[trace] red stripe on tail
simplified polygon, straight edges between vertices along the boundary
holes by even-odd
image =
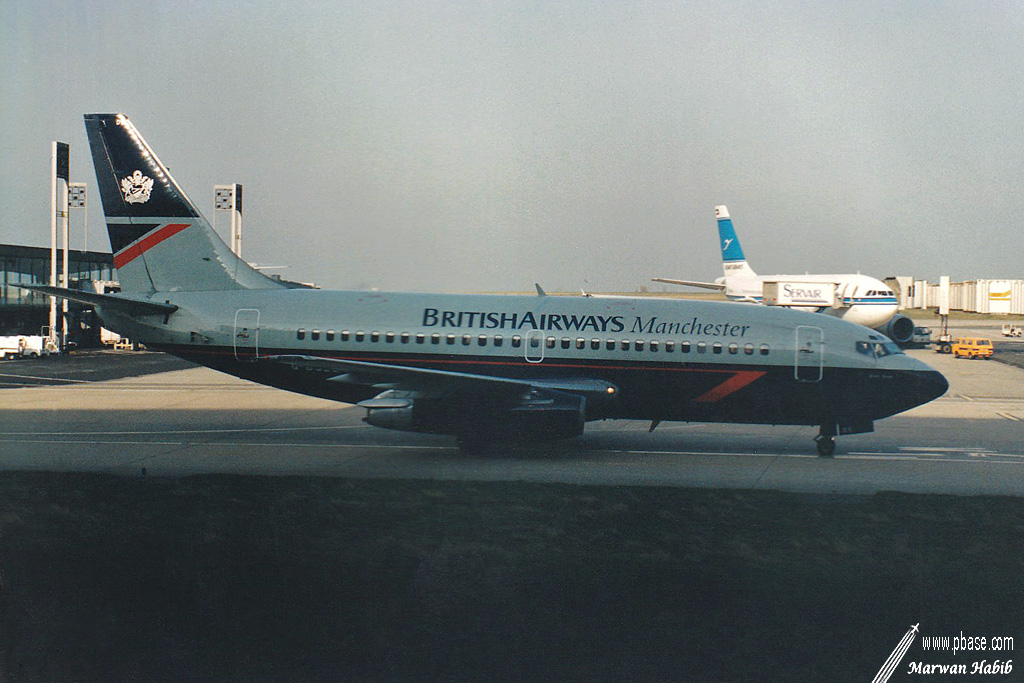
[[[115,268],[120,268],[158,244],[190,226],[190,222],[185,224],[169,224],[158,229],[114,255],[113,259]]]

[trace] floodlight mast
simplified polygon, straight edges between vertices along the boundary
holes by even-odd
[[[53,140],[51,144],[51,192],[50,211],[51,237],[50,286],[57,286],[57,219],[61,217],[64,247],[63,259],[62,286],[67,287],[69,225],[68,220],[69,160],[69,144]],[[67,329],[67,300],[63,300],[63,333],[58,340],[57,333],[57,301],[51,296],[48,338],[63,350]]]
[[[216,219],[218,211],[231,211],[231,223],[230,230],[231,236],[230,243],[232,252],[241,258],[242,236],[242,184],[235,183],[230,185],[214,185],[214,226],[216,230]]]

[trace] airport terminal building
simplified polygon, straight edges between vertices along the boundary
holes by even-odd
[[[49,323],[50,297],[19,288],[18,284],[48,285],[50,278],[50,248],[0,244],[0,335],[38,335]],[[113,259],[111,253],[70,250],[68,262],[69,281],[71,288],[77,288],[86,282],[114,281],[115,277]],[[69,341],[82,345],[94,336],[98,342],[99,326],[92,309],[72,302],[69,306]]]

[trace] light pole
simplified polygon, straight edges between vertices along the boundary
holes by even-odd
[[[241,257],[242,237],[242,185],[237,183],[230,185],[214,185],[214,220],[216,228],[216,217],[218,211],[231,211],[231,237],[230,241],[231,249],[237,256]]]

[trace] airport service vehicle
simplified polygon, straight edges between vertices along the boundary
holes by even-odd
[[[937,353],[947,354],[952,353],[953,341],[952,335],[947,332],[944,332],[939,335],[935,349]]]
[[[897,313],[898,301],[894,292],[880,280],[859,274],[757,275],[746,260],[727,208],[723,205],[715,208],[722,253],[724,275],[713,282],[707,282],[662,278],[653,278],[658,282],[717,290],[723,292],[731,300],[794,308],[799,310],[823,313],[878,330],[901,345],[910,343],[914,330],[913,320]]]
[[[1002,335],[1006,337],[1021,337],[1024,332],[1021,327],[1016,325],[1012,323],[1002,325]]]
[[[32,358],[47,357],[53,354],[59,354],[59,349],[53,341],[49,337],[38,335],[28,335],[23,337],[24,341],[24,348],[22,356]]]
[[[37,358],[59,353],[59,350],[52,340],[47,337],[38,335],[17,335],[13,336],[0,337],[0,358]]]
[[[991,358],[993,354],[993,347],[992,343],[989,339],[981,338],[961,338],[952,344],[952,352],[955,358],[962,358],[977,359],[975,358],[987,359]]]
[[[921,326],[916,326],[912,336],[907,346],[915,348],[924,348],[930,345],[932,340],[932,331],[930,328]]]
[[[870,329],[828,316],[811,316],[788,309],[702,301],[544,296],[459,294],[293,289],[261,274],[232,253],[182,191],[130,121],[121,114],[93,114],[84,118],[122,292],[95,293],[40,286],[26,288],[93,304],[105,327],[146,345],[255,382],[362,406],[370,426],[454,436],[461,447],[475,449],[495,442],[548,440],[578,436],[588,421],[603,419],[650,420],[652,429],[665,420],[818,426],[817,447],[821,455],[833,454],[836,435],[872,431],[873,422],[934,399],[949,387],[943,376]]]
[[[108,347],[117,350],[137,350],[137,345],[131,340],[101,326],[100,331],[100,340],[104,347]]]
[[[17,358],[21,357],[25,347],[24,337],[20,335],[12,336],[0,336],[0,359]]]

